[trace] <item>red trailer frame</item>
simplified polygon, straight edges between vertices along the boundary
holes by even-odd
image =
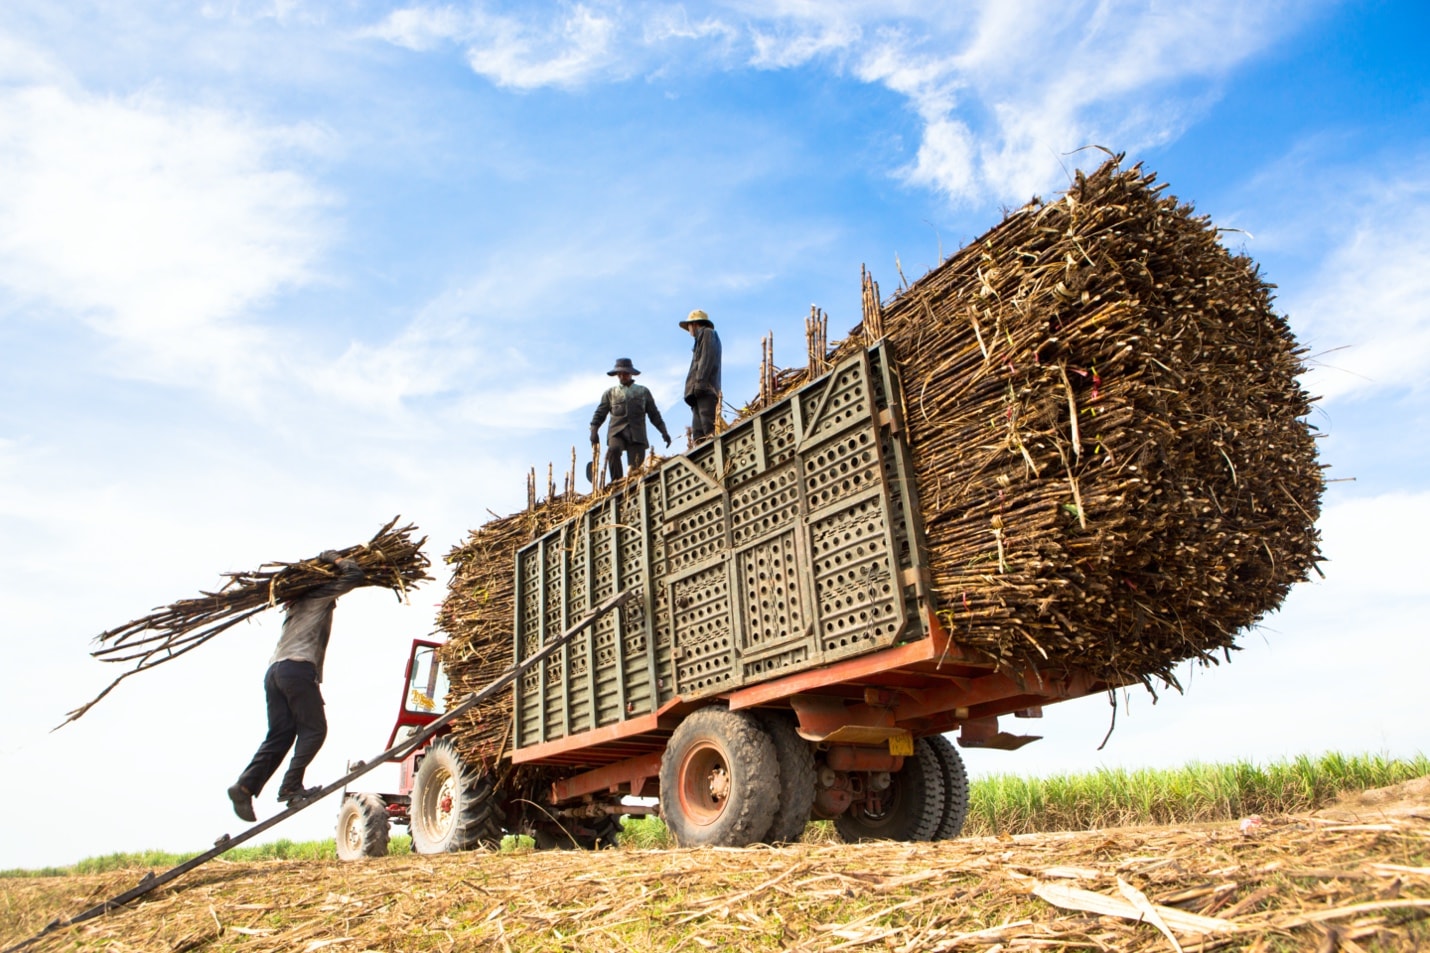
[[[775,679],[718,696],[730,709],[789,708],[798,717],[799,735],[831,751],[842,749],[868,770],[877,764],[896,771],[915,738],[957,730],[962,747],[1014,749],[1041,737],[1000,731],[998,717],[1040,718],[1044,706],[1111,688],[1079,671],[1056,677],[1032,670],[1012,677],[985,661],[971,658],[954,643],[938,618],[929,617],[927,638]],[[589,769],[554,783],[552,798],[558,804],[600,792],[637,796],[655,796],[654,782],[669,735],[688,712],[711,703],[709,698],[689,702],[677,697],[656,712],[584,733],[505,753],[513,763]]]

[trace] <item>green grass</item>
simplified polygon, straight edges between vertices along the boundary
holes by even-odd
[[[1193,763],[1179,769],[1107,770],[1042,778],[995,775],[971,783],[969,816],[963,833],[970,835],[1089,829],[1137,825],[1185,824],[1234,819],[1252,814],[1277,815],[1317,810],[1342,794],[1383,787],[1430,775],[1430,758],[1392,759],[1377,755],[1346,755],[1335,752],[1260,765],[1246,760],[1224,764]],[[69,867],[0,871],[0,877],[55,876],[98,873],[129,868],[168,869],[196,855],[148,851],[89,858]],[[297,843],[285,839],[257,846],[233,848],[222,857],[237,862],[272,860],[328,860],[336,858],[334,840]],[[668,830],[658,817],[630,817],[624,819],[619,841],[623,848],[660,849],[673,846]],[[815,821],[806,829],[805,841],[830,842],[836,839],[831,821]],[[511,834],[503,840],[503,850],[532,849],[531,837]],[[409,836],[392,836],[390,854],[411,853]]]
[[[15,877],[40,877],[93,874],[136,868],[161,871],[181,864],[202,852],[176,853],[150,850],[141,852],[117,853],[85,859],[67,867],[49,867],[31,870],[21,869],[0,870],[0,878]],[[235,847],[221,855],[221,859],[230,862],[247,862],[277,860],[331,860],[336,858],[335,841],[331,839],[297,843],[285,838],[265,844]],[[405,835],[393,835],[389,844],[389,854],[411,854],[411,838]]]
[[[673,840],[668,829],[660,818],[654,815],[645,816],[628,816],[622,819],[621,830],[618,836],[620,846],[624,848],[641,849],[663,849],[673,846]]]
[[[1261,765],[1248,761],[1220,764],[1193,763],[1178,769],[1128,771],[1116,768],[1033,780],[1011,775],[986,776],[972,783],[966,834],[1018,833],[1156,824],[1184,824],[1232,819],[1253,814],[1270,815],[1298,813],[1318,809],[1342,794],[1384,787],[1430,774],[1430,758],[1420,755],[1404,761],[1375,755],[1349,756],[1335,752],[1316,757],[1307,756]]]

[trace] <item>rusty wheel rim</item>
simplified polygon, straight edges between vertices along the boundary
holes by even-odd
[[[701,742],[691,747],[682,760],[680,767],[679,799],[683,815],[695,825],[707,826],[716,822],[727,808],[732,784],[728,762],[723,750],[711,742]]]

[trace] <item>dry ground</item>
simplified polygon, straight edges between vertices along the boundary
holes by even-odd
[[[360,862],[211,863],[120,912],[52,932],[28,950],[182,951],[272,951],[561,950],[601,951],[808,950],[1284,950],[1289,951],[1430,950],[1430,778],[1355,796],[1316,814],[1182,828],[1150,828],[970,839],[932,844],[801,845],[741,850],[474,853],[435,857],[397,856]],[[29,938],[58,916],[76,913],[136,884],[134,873],[0,881],[0,950]]]

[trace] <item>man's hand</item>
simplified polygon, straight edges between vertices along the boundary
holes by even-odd
[[[668,432],[663,432],[661,435],[664,441],[664,446],[669,447],[671,443],[671,438]]]
[[[599,438],[598,431],[594,429],[590,431],[590,442],[593,447],[599,446]]]

